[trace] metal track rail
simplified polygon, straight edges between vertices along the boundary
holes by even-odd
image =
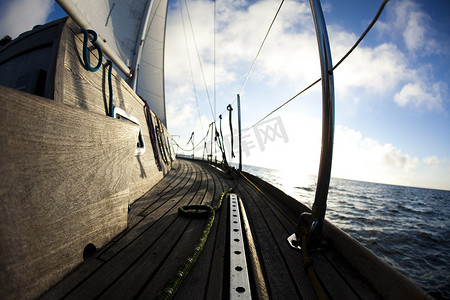
[[[230,221],[229,223],[230,235],[230,299],[251,299],[251,294],[247,264],[245,250],[243,233],[242,229],[238,198],[236,194],[230,194],[230,207],[229,211]]]

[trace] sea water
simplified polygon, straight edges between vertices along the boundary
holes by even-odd
[[[437,299],[450,299],[450,191],[428,189],[373,183],[343,179],[331,178],[327,207],[326,218],[335,225],[340,228],[416,283],[420,287]],[[271,183],[299,201],[310,207],[314,200],[317,176],[304,176],[286,175],[282,171],[249,166],[244,166],[244,170],[257,176]]]

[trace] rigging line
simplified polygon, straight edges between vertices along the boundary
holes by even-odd
[[[251,129],[271,115],[275,112],[280,109],[287,104],[306,91],[312,87],[316,84],[321,81],[321,78],[318,79],[307,87],[288,100],[265,116],[253,125],[250,127],[244,130],[243,133]]]
[[[203,124],[200,111],[197,94],[194,78],[191,61],[189,52],[189,48],[187,38],[184,18],[182,10],[182,5],[181,0],[179,0],[180,6],[180,12],[182,20],[183,25],[183,29],[188,59],[190,70],[192,82],[194,90],[196,104],[200,122],[201,130],[203,132],[204,132],[203,128]]]
[[[197,53],[198,58],[200,67],[207,96],[213,119],[214,119],[214,112],[212,107],[208,89],[207,87],[206,80],[204,74],[203,68],[200,55],[198,49],[192,24],[189,9],[186,0],[184,0],[187,12],[191,30],[193,37],[194,42]]]
[[[243,84],[239,93],[240,94],[241,94],[246,84],[253,69],[257,59],[259,55],[271,29],[284,2],[284,0],[282,0],[274,17],[264,38],[256,55],[256,56],[253,61],[250,69]],[[230,105],[232,105],[236,102],[236,98],[234,98]],[[226,108],[221,114],[224,114],[227,110]],[[214,119],[216,122],[218,118],[215,117]]]
[[[284,0],[282,0],[274,17],[269,27],[257,53],[253,61],[250,69],[241,88],[241,91],[240,89],[239,94],[241,94],[247,82],[254,67],[256,61],[268,36],[269,33],[277,17],[284,2]]]
[[[210,128],[211,128],[213,123],[211,123],[208,128],[206,135],[204,136],[200,142],[191,149],[185,149],[180,146],[175,140],[172,136],[171,138],[172,140],[179,148],[180,149],[184,151],[188,152],[192,151],[200,145],[207,137],[209,133]],[[191,136],[192,138],[192,133]]]
[[[360,43],[374,25],[378,19],[384,9],[386,5],[389,0],[383,0],[381,5],[372,21],[360,37],[355,43],[339,61],[331,70],[328,70],[328,72],[333,72],[353,51]],[[301,94],[309,89],[316,84],[321,81],[321,77],[297,94],[272,111],[264,117],[250,127],[244,130],[243,133],[251,129],[271,115],[278,110],[293,100]]]
[[[367,34],[376,22],[384,9],[385,6],[389,0],[383,0],[383,2],[380,7],[372,21],[366,29],[361,36],[357,41],[350,49],[332,69],[331,71],[334,71],[350,54],[359,44]]]
[[[214,50],[213,48],[214,56],[213,54],[214,58],[214,120],[216,117],[216,0],[214,0]]]

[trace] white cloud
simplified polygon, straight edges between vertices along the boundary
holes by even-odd
[[[312,20],[307,5],[292,1],[285,3],[258,59],[250,80],[256,81],[270,77],[272,83],[284,80],[294,81],[297,87],[300,81],[305,84],[316,79],[319,74],[317,48]],[[216,63],[216,78],[217,84],[234,82],[238,87],[236,93],[242,84],[277,9],[279,4],[272,1],[259,1],[245,8],[241,8],[239,3],[232,2],[228,5],[223,3],[217,4]],[[189,3],[189,10],[205,75],[208,83],[208,88],[212,88],[214,43],[213,21],[213,3],[205,1],[194,1]],[[189,73],[189,65],[185,64],[186,58],[183,26],[178,6],[175,10],[169,10],[169,19],[167,31],[167,57],[171,57],[171,61],[167,60],[167,79],[180,81],[187,79],[180,74],[180,65]],[[184,18],[192,65],[195,74],[200,74],[198,60],[193,41],[188,18],[183,3]],[[302,27],[302,32],[296,31],[297,26],[305,22],[312,24]],[[202,82],[203,78],[196,78],[196,82]],[[211,11],[211,14],[205,14],[204,11]],[[307,72],[312,69],[317,72]]]
[[[338,100],[355,99],[355,95],[349,96],[349,92],[361,87],[360,93],[368,93],[360,99],[378,99],[382,101],[396,95],[394,101],[401,106],[411,105],[421,109],[425,107],[430,110],[441,110],[446,84],[432,82],[430,75],[434,71],[431,65],[428,72],[423,72],[420,66],[410,63],[409,54],[403,52],[396,44],[399,33],[412,50],[423,45],[424,34],[418,28],[425,28],[427,16],[419,10],[419,6],[409,1],[401,1],[389,5],[388,13],[392,16],[384,23],[380,23],[381,30],[388,34],[398,34],[392,42],[385,42],[374,47],[359,46],[336,71],[335,88],[339,93]],[[248,83],[262,83],[270,87],[282,85],[292,89],[292,95],[319,78],[320,72],[315,33],[309,8],[306,4],[288,0],[284,5],[260,54]],[[216,85],[233,91],[229,97],[239,92],[256,53],[278,7],[278,3],[271,1],[259,1],[245,7],[243,1],[231,3],[217,5],[216,62]],[[214,33],[211,28],[214,21],[212,14],[204,14],[205,10],[213,12],[213,4],[207,1],[199,0],[189,3],[189,9],[202,61],[203,69],[210,94],[213,90],[213,76],[214,70],[213,59]],[[170,10],[166,51],[171,60],[166,63],[166,81],[185,82],[190,71],[186,62],[183,27],[178,9]],[[357,39],[355,34],[336,26],[329,26],[329,33],[334,62],[344,55]],[[204,81],[201,77],[197,56],[192,40],[187,16],[185,14],[185,24],[190,46],[192,67],[194,72],[197,91],[204,92]],[[405,32],[413,27],[415,33]]]
[[[413,105],[418,108],[425,108],[431,111],[432,110],[443,111],[443,103],[444,101],[442,95],[446,88],[445,84],[438,82],[431,86],[427,86],[420,82],[415,83],[406,83],[400,91],[395,94],[394,99],[397,104],[401,106]]]
[[[372,93],[390,93],[403,81],[409,79],[414,76],[415,72],[407,66],[406,60],[404,54],[393,44],[389,43],[385,43],[373,48],[365,47],[360,47],[354,51],[342,65],[335,71],[336,75],[335,77],[336,87],[341,93],[345,93],[355,87],[363,87],[368,91]],[[341,33],[342,39],[337,41],[332,45],[336,53],[334,57],[339,58],[344,55],[351,45],[354,40],[350,34]]]
[[[249,151],[250,155],[244,158],[244,163],[247,164],[277,169],[288,170],[297,170],[297,174],[317,174],[319,164],[321,135],[321,121],[317,119],[302,115],[302,116],[294,112],[287,112],[279,116],[276,114],[267,119],[258,126],[257,130],[267,130],[266,123],[273,127],[277,116],[282,124],[286,131],[285,141],[280,135],[272,140],[268,140],[263,149],[253,133],[256,127],[245,133],[250,135],[249,139],[254,147]]]
[[[450,189],[450,175],[449,170],[450,164],[448,159],[440,159],[436,156],[427,156],[421,159],[403,152],[400,148],[391,144],[383,144],[376,140],[365,137],[358,131],[347,127],[337,126],[335,137],[335,148],[333,160],[332,176],[337,177],[375,182],[423,187],[443,189]]]
[[[426,42],[425,37],[425,28],[423,23],[425,17],[423,13],[416,11],[412,11],[409,15],[405,30],[404,29],[403,35],[407,48],[411,51],[416,51],[424,46],[425,42]]]
[[[380,154],[382,158],[383,165],[388,168],[394,168],[402,171],[409,172],[415,170],[419,161],[417,157],[412,158],[407,154],[403,154],[401,150],[397,148],[390,144],[386,144],[380,147],[378,144],[375,149],[380,151]]]
[[[333,164],[333,176],[379,182],[391,182],[407,176],[409,172],[414,172],[418,166],[419,160],[417,157],[412,157],[391,144],[381,144],[376,140],[369,138],[363,138],[360,132],[346,127],[337,126],[336,130],[335,145],[335,154]]]
[[[440,162],[437,156],[431,156],[429,157],[425,157],[423,160],[424,163],[431,167],[439,166]]]
[[[387,22],[378,21],[377,27],[383,34],[388,35],[395,41],[400,36],[402,39],[404,45],[410,54],[419,54],[419,55],[435,53],[439,53],[443,51],[442,47],[438,46],[440,43],[434,36],[436,35],[432,28],[430,16],[423,11],[420,5],[410,0],[403,0],[399,1],[394,1],[388,4],[387,15]]]
[[[199,116],[199,114],[196,103],[195,96],[192,90],[192,85],[189,85],[190,81],[186,83],[175,87],[169,86],[167,89],[166,97],[171,99],[171,104],[166,106],[167,110],[168,127],[171,132],[175,132],[178,134],[190,135],[192,131],[197,131],[200,135],[203,129],[205,132],[208,125],[208,119],[203,115]]]
[[[21,33],[32,29],[36,25],[44,24],[52,10],[54,2],[51,0],[16,0],[14,1],[9,1],[0,6],[0,38],[6,35],[10,35],[13,39]]]
[[[414,107],[420,110],[436,111],[441,112],[445,110],[444,101],[448,94],[448,84],[441,81],[436,81],[433,75],[435,67],[430,64],[424,64],[418,57],[443,54],[448,51],[448,47],[443,46],[445,39],[440,41],[435,38],[437,35],[429,15],[424,11],[420,5],[411,0],[400,0],[388,4],[385,21],[379,21],[376,26],[384,40],[388,38],[394,46],[391,50],[391,56],[397,58],[379,60],[373,65],[388,64],[382,73],[383,79],[371,77],[382,83],[382,88],[378,87],[379,90],[389,90],[394,93],[393,98],[396,104],[402,107]]]
[[[419,109],[442,110],[447,93],[446,84],[433,81],[433,65],[422,66],[411,60],[411,51],[418,51],[431,42],[420,30],[413,34],[406,30],[407,25],[418,30],[428,19],[422,14],[414,14],[419,8],[408,1],[401,1],[407,12],[399,10],[396,3],[390,3],[388,7],[393,15],[407,13],[399,16],[401,24],[397,24],[394,17],[385,18],[387,22],[379,25],[391,39],[383,37],[383,43],[373,46],[364,43],[358,47],[336,71],[335,82],[338,100],[357,99],[360,105],[355,105],[355,111],[363,106],[362,102],[375,101],[391,101],[390,105],[411,106]],[[316,39],[309,9],[305,3],[286,1],[259,57],[247,86],[257,83],[259,91],[252,90],[245,96],[262,96],[250,103],[242,102],[248,106],[246,119],[258,119],[264,114],[258,115],[261,111],[268,112],[276,106],[280,96],[270,97],[266,93],[271,87],[291,96],[312,82],[320,76]],[[234,98],[242,84],[269,25],[279,4],[272,1],[259,1],[249,5],[243,1],[228,1],[218,4],[216,46],[217,63],[216,68],[218,98]],[[432,174],[424,181],[422,172],[427,172],[432,160],[415,157],[395,144],[385,143],[363,136],[358,130],[336,126],[335,153],[333,161],[333,176],[379,182],[420,186],[435,186],[440,181]],[[320,148],[320,120],[306,118],[301,112],[288,109],[279,110],[289,134],[289,144],[272,145],[260,153],[255,150],[245,161],[249,164],[271,166],[292,166],[292,157],[297,157],[298,168],[309,173],[317,172]],[[169,124],[173,132],[185,132],[186,124],[194,121],[193,117],[198,118],[192,88],[174,90],[170,87],[180,85],[187,86],[191,85],[189,66],[186,62],[183,30],[179,10],[169,11],[167,57],[172,59],[166,61],[167,97],[168,107],[181,105],[185,110],[169,112]],[[198,44],[207,81],[212,96],[213,60],[212,2],[196,0],[189,3],[191,17]],[[359,36],[340,27],[332,26],[328,28],[335,63],[351,47]],[[209,106],[204,95],[203,79],[197,76],[195,80],[202,108],[202,118],[210,119]],[[199,74],[197,59],[194,46],[190,44],[194,73]],[[226,108],[218,105],[218,114]],[[303,98],[309,100],[310,93]],[[170,118],[178,118],[172,123]],[[190,28],[187,22],[188,36]]]

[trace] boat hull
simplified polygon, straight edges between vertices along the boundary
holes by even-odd
[[[170,136],[155,114],[146,110],[144,102],[113,69],[112,72],[113,106],[129,117],[121,120],[108,116],[109,104],[108,67],[105,59],[99,71],[90,73],[83,65],[83,33],[68,17],[37,28],[25,34],[0,49],[0,121],[1,125],[0,170],[0,250],[0,299],[31,299],[38,296],[65,276],[85,259],[91,251],[102,247],[111,241],[127,227],[128,207],[161,180],[170,169],[174,158],[169,143]],[[97,64],[98,52],[90,47],[89,53],[91,64]],[[37,63],[43,58],[45,63]]]

